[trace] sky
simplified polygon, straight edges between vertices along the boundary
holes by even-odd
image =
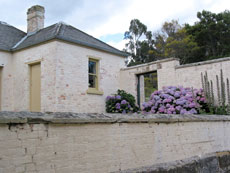
[[[16,27],[24,31],[27,31],[26,15],[27,9],[34,5],[40,5],[45,7],[45,27],[61,21],[73,26],[117,48],[121,50],[125,47],[126,40],[124,40],[124,33],[128,30],[131,19],[139,19],[142,23],[146,25],[149,31],[157,31],[165,21],[170,21],[173,19],[179,20],[180,24],[188,23],[193,24],[197,19],[196,15],[198,11],[207,10],[216,13],[226,10],[230,10],[230,0],[0,0],[0,20]]]

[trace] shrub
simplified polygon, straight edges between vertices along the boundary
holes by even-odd
[[[144,103],[143,104],[143,111],[146,112],[152,113],[173,114],[197,114],[203,109],[207,109],[208,107],[207,108],[206,98],[205,100],[203,89],[198,90],[198,89],[170,86],[168,87],[163,87],[163,90],[157,91],[154,92],[151,96],[149,101]]]
[[[136,112],[140,109],[139,108],[135,103],[136,103],[135,97],[128,93],[123,90],[118,90],[116,95],[111,96],[107,96],[106,101],[106,112],[111,113],[131,113]]]

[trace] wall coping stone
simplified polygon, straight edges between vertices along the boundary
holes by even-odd
[[[230,61],[230,57],[225,57],[223,58],[222,58],[210,60],[194,63],[187,64],[183,65],[176,65],[175,68],[176,69],[191,67],[196,66],[204,65],[208,64],[217,63],[225,61]],[[161,63],[171,61],[179,61],[179,59],[177,58],[166,58],[168,59],[164,59],[160,60],[147,63],[142,64],[129,67],[123,68],[121,68],[121,71],[123,71],[137,68],[142,67],[149,66],[149,65]]]
[[[190,67],[195,66],[205,65],[208,64],[217,63],[225,61],[230,61],[230,57],[224,57],[226,58],[222,58],[210,60],[201,62],[194,63],[182,65],[177,65],[175,68],[177,69]]]
[[[53,113],[51,112],[42,113],[38,112],[39,113],[25,112],[14,112],[2,111],[0,114],[0,124],[26,124],[24,123],[33,124],[37,124],[41,123],[46,124],[86,124],[109,123],[163,123],[167,123],[190,122],[209,122],[226,121],[230,121],[230,116],[220,115],[181,115],[159,114],[150,114],[146,115],[142,114],[111,114],[83,113],[58,112]]]
[[[170,61],[179,61],[179,59],[177,58],[166,58],[168,59],[164,59],[151,62],[142,64],[129,67],[123,68],[121,68],[121,71],[123,71],[137,68],[142,67],[148,66],[153,64],[157,64]]]

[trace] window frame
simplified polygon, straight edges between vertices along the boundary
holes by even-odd
[[[103,95],[103,91],[100,91],[100,83],[99,85],[100,77],[99,71],[100,69],[100,58],[92,57],[93,56],[88,56],[88,82],[87,80],[88,85],[87,94],[90,94]],[[89,64],[90,60],[91,62],[95,62],[96,63],[96,67],[95,67],[96,72],[95,74],[93,73],[89,73]],[[90,74],[91,76],[95,76],[95,88],[91,87],[89,87],[89,78]]]

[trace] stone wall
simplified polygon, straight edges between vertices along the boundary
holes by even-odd
[[[178,59],[173,58],[169,58],[169,59],[162,60],[144,64],[130,67],[125,68],[121,69],[121,88],[129,92],[135,96],[137,96],[137,75],[139,75],[150,72],[157,71],[158,85],[158,87],[159,89],[163,87],[163,86],[172,85],[177,85],[176,80],[175,82],[176,75],[176,71],[175,66],[179,65],[179,63]]]
[[[44,112],[93,112],[93,113],[97,112],[101,113],[105,112],[105,97],[114,93],[120,88],[120,69],[125,66],[124,57],[117,56],[112,54],[101,51],[59,41],[56,40],[11,53],[4,52],[0,52],[0,65],[4,63],[2,70],[3,77],[2,82],[2,87],[1,110],[6,111],[30,111],[30,63],[41,61],[41,111]],[[88,85],[88,63],[89,57],[95,57],[99,59],[100,68],[99,69],[99,90],[104,94],[98,95],[87,93]]]
[[[57,58],[56,97],[56,112],[72,112],[101,113],[105,112],[105,100],[107,96],[115,93],[120,87],[120,69],[125,66],[124,57],[121,57],[100,51],[88,48],[61,42],[57,42]],[[89,57],[99,59],[99,90],[104,94],[100,95],[91,94],[87,93],[88,87],[88,63]]]
[[[127,170],[155,164],[174,161],[197,156],[201,157],[208,153],[230,150],[230,117],[210,115],[205,116],[189,115],[141,115],[133,114],[129,115],[117,114],[85,114],[63,113],[39,113],[17,112],[0,112],[0,173],[9,173],[13,172],[18,173],[24,172],[37,173],[59,173],[86,172],[90,173],[95,172],[113,172]]]
[[[0,110],[12,111],[14,107],[13,106],[13,82],[12,59],[12,54],[8,52],[0,51],[0,65],[2,69],[1,72],[2,73],[1,76],[2,80],[1,78],[1,101]]]
[[[207,72],[209,79],[213,81],[214,87],[216,87],[216,75],[220,76],[220,72],[221,68],[223,70],[224,78],[228,77],[229,78],[230,78],[229,73],[230,75],[230,58],[220,58],[222,59],[218,59],[207,61],[202,62],[198,63],[195,63],[184,65],[175,66],[176,74],[176,78],[175,76],[176,83],[177,83],[186,87],[192,86],[198,88],[202,87],[201,80],[201,73],[203,73]]]
[[[216,89],[216,75],[220,75],[220,71],[222,68],[224,75],[224,79],[229,78],[230,70],[230,58],[224,58],[213,60],[196,63],[184,65],[180,65],[178,59],[172,58],[168,58],[170,59],[161,60],[153,62],[126,68],[121,69],[122,84],[121,85],[122,89],[128,91],[137,97],[137,76],[145,73],[153,71],[157,71],[158,79],[158,89],[162,89],[163,86],[180,86],[198,88],[202,88],[201,78],[201,74],[207,72],[209,79],[213,81],[214,89]]]
[[[46,44],[42,44],[38,46],[32,47],[31,48],[15,52],[12,55],[13,59],[11,68],[13,81],[13,90],[10,92],[13,92],[13,110],[10,111],[30,111],[30,63],[41,61],[41,111],[56,111],[56,92],[55,88],[56,80],[56,66],[57,62],[56,58],[57,54],[57,42],[53,41]],[[5,81],[3,81],[3,85],[5,85]],[[5,110],[4,106],[2,110]],[[5,66],[3,70],[5,70]]]

